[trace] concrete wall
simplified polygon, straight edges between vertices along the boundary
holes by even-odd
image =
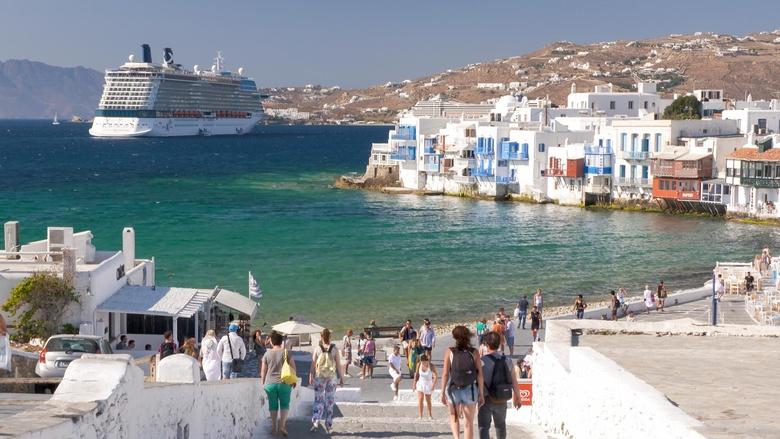
[[[70,437],[93,438],[105,437],[120,438],[153,437],[158,438],[249,437],[268,422],[267,402],[257,379],[240,379],[220,382],[164,383],[144,384],[142,371],[133,364],[130,355],[86,355],[69,366],[62,382],[51,400],[32,409],[4,419],[0,427],[0,435],[15,435],[21,438],[37,438]],[[176,364],[184,378],[192,375],[192,371],[171,360],[170,365]],[[297,407],[298,392],[293,392],[291,408]],[[197,367],[193,359],[190,366]]]
[[[595,438],[704,438],[693,429],[702,424],[671,404],[664,395],[591,348],[581,347],[571,347],[563,343],[548,343],[537,343],[534,349],[538,352],[534,364],[535,373],[533,377],[534,401],[532,419],[549,433],[570,437]]]

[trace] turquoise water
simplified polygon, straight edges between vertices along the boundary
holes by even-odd
[[[608,290],[623,286],[635,293],[645,284],[663,279],[674,289],[700,286],[717,260],[747,260],[764,245],[776,247],[779,229],[705,219],[485,201],[446,197],[426,197],[331,189],[330,184],[339,173],[364,170],[371,142],[386,139],[387,127],[259,127],[254,134],[241,137],[106,140],[89,138],[87,124],[63,124],[55,128],[46,121],[0,121],[0,221],[21,220],[23,241],[45,238],[45,226],[66,225],[93,231],[98,249],[121,248],[121,228],[136,227],[138,257],[157,257],[157,284],[207,288],[217,285],[246,293],[248,269],[254,272],[265,292],[260,319],[274,324],[295,315],[340,329],[376,318],[380,325],[428,316],[439,321],[474,317],[515,301],[519,294],[541,287],[548,293],[548,302],[567,302],[577,293],[604,300]]]

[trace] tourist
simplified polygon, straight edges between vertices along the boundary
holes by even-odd
[[[330,435],[333,422],[333,410],[335,403],[336,386],[343,386],[343,376],[340,365],[341,361],[338,350],[331,342],[331,332],[326,328],[321,331],[321,339],[317,349],[313,351],[309,380],[314,390],[315,394],[312,410],[312,433],[324,424],[325,431]]]
[[[649,286],[650,285],[646,285],[643,295],[643,298],[646,309],[646,313],[649,314],[654,305],[655,301],[655,299],[652,291]]]
[[[200,361],[207,381],[216,381],[220,379],[221,375],[221,361],[217,353],[217,349],[218,343],[213,329],[209,329],[206,334],[201,343],[200,354]]]
[[[393,401],[397,401],[400,382],[402,377],[401,368],[402,358],[400,354],[400,347],[396,344],[393,349],[393,353],[388,358],[388,373],[390,374],[392,381],[390,386],[393,393]]]
[[[196,359],[198,358],[198,352],[196,344],[196,341],[194,337],[191,337],[186,339],[179,351],[181,353],[187,355]]]
[[[626,318],[627,322],[634,322],[637,320],[633,311],[629,311]]]
[[[496,314],[494,322],[491,331],[498,333],[501,337],[501,350],[504,351],[505,349],[506,340],[505,336],[506,328],[500,312]]]
[[[506,322],[505,330],[505,334],[504,334],[507,347],[509,351],[509,355],[514,355],[515,330],[515,326],[511,320]]]
[[[660,281],[657,288],[657,299],[658,305],[657,310],[664,312],[665,301],[668,295],[667,289],[663,281]]]
[[[172,331],[166,330],[163,334],[164,340],[161,344],[158,350],[160,359],[161,360],[177,352],[177,346],[173,339],[172,335]]]
[[[533,305],[531,313],[531,323],[532,341],[539,341],[538,336],[538,332],[541,327],[542,323],[542,316],[541,312],[537,309],[536,305]]]
[[[376,339],[379,335],[377,328],[379,328],[378,327],[375,320],[371,320],[367,328],[368,329],[368,333],[371,334],[372,338]]]
[[[435,332],[431,325],[430,320],[426,318],[423,322],[423,326],[421,328],[419,332],[418,339],[420,341],[420,345],[428,356],[431,359],[432,351],[435,347],[435,343],[436,339]]]
[[[496,439],[506,439],[506,419],[507,401],[512,400],[514,408],[520,408],[520,398],[517,380],[512,369],[511,360],[499,351],[501,336],[493,332],[487,334],[485,338],[488,349],[488,354],[481,357],[482,371],[486,393],[485,403],[479,406],[478,419],[479,435],[480,439],[489,439],[490,435],[491,420],[495,425]]]
[[[413,328],[411,320],[407,320],[399,333],[399,341],[403,347],[404,355],[408,356],[410,345],[410,341],[417,338],[417,333]]]
[[[747,293],[754,291],[755,287],[754,283],[755,281],[754,277],[752,276],[750,272],[747,272],[747,274],[744,279],[745,281],[745,288]]]
[[[363,373],[364,363],[363,359],[364,355],[364,347],[367,340],[366,336],[367,335],[363,332],[359,334],[358,343],[358,352],[357,350],[358,357],[356,361],[356,365],[359,369],[359,375],[362,380],[363,378]]]
[[[518,324],[518,328],[525,329],[526,321],[527,314],[529,306],[529,302],[525,294],[520,300],[518,304],[518,316],[517,316],[519,320]]]
[[[253,347],[257,360],[258,364],[258,374],[260,373],[262,362],[263,355],[267,352],[267,340],[260,329],[256,329],[253,333],[252,337]]]
[[[284,436],[288,435],[286,428],[286,422],[289,408],[292,386],[281,381],[281,376],[282,369],[285,363],[291,368],[293,374],[297,375],[295,362],[290,358],[289,351],[283,348],[283,335],[273,330],[270,335],[271,348],[267,350],[261,361],[260,380],[267,395],[272,429],[272,434],[279,432]]]
[[[115,350],[119,351],[120,350],[126,350],[127,348],[127,344],[126,339],[127,341],[127,336],[125,335],[120,335],[119,339],[119,343],[118,341],[115,346]]]
[[[542,313],[543,308],[543,304],[542,289],[538,287],[533,297],[534,306],[536,306],[538,311]]]
[[[617,293],[617,297],[620,303],[620,308],[623,314],[623,315],[627,315],[628,311],[627,297],[627,293],[626,289],[622,287],[618,289]]]
[[[420,357],[426,352],[420,343],[419,338],[411,341],[412,342],[407,359],[407,365],[409,372],[409,377],[412,378],[418,362]]]
[[[417,392],[418,402],[418,410],[419,418],[423,419],[423,402],[427,403],[428,415],[431,420],[433,419],[432,412],[432,405],[431,396],[438,380],[438,376],[434,366],[430,361],[430,357],[426,354],[422,354],[414,374],[413,389]]]
[[[349,328],[342,340],[342,355],[345,369],[344,374],[345,377],[352,377],[348,372],[350,364],[352,360],[352,342],[353,330]]]
[[[459,412],[464,416],[464,428],[465,438],[469,439],[473,438],[473,426],[476,406],[484,404],[482,365],[480,359],[471,344],[471,334],[467,327],[458,325],[451,332],[456,346],[451,347],[445,352],[442,376],[441,403],[449,407],[449,416],[451,431],[454,439],[460,439],[460,427]]]
[[[246,355],[246,348],[243,339],[237,333],[239,327],[235,324],[230,324],[228,328],[228,334],[222,337],[218,345],[217,352],[222,362],[222,379],[232,379],[237,378],[240,370],[240,362],[244,360]]]
[[[584,300],[582,294],[579,294],[574,303],[573,308],[575,313],[576,319],[583,319],[584,315],[584,312],[587,307],[587,305]]]
[[[617,321],[618,317],[618,311],[620,307],[620,303],[614,290],[610,290],[610,302],[611,314],[611,318],[613,321]]]
[[[718,274],[717,277],[715,285],[715,290],[717,298],[719,302],[725,294],[725,285],[721,274]]]
[[[477,322],[476,325],[476,332],[478,336],[478,340],[480,345],[482,344],[484,335],[487,331],[487,324],[486,319],[483,318],[483,319]]]
[[[128,350],[132,350],[131,351],[135,349],[135,340],[129,340],[128,345]]]
[[[376,346],[374,338],[372,333],[368,333],[366,341],[363,348],[363,370],[362,374],[361,379],[369,378],[373,378],[373,372],[375,364]]]

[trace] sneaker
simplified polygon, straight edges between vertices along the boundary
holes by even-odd
[[[353,376],[351,375],[347,373],[346,374],[345,372],[344,377],[350,378]]]

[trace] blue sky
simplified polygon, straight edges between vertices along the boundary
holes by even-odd
[[[25,58],[65,66],[83,65],[101,70],[122,64],[130,53],[139,54],[142,41],[150,43],[156,62],[161,58],[162,47],[174,47],[176,61],[190,67],[195,64],[208,67],[217,49],[222,50],[229,68],[241,66],[263,86],[294,85],[307,83],[353,87],[417,77],[470,63],[521,54],[557,40],[585,42],[643,38],[670,34],[706,31],[736,34],[780,28],[780,11],[774,0],[710,1],[676,0],[632,1],[600,0],[516,0],[512,1],[408,0],[377,1],[369,0],[235,0],[231,1],[165,0],[96,1],[3,0],[0,10],[0,59]]]

